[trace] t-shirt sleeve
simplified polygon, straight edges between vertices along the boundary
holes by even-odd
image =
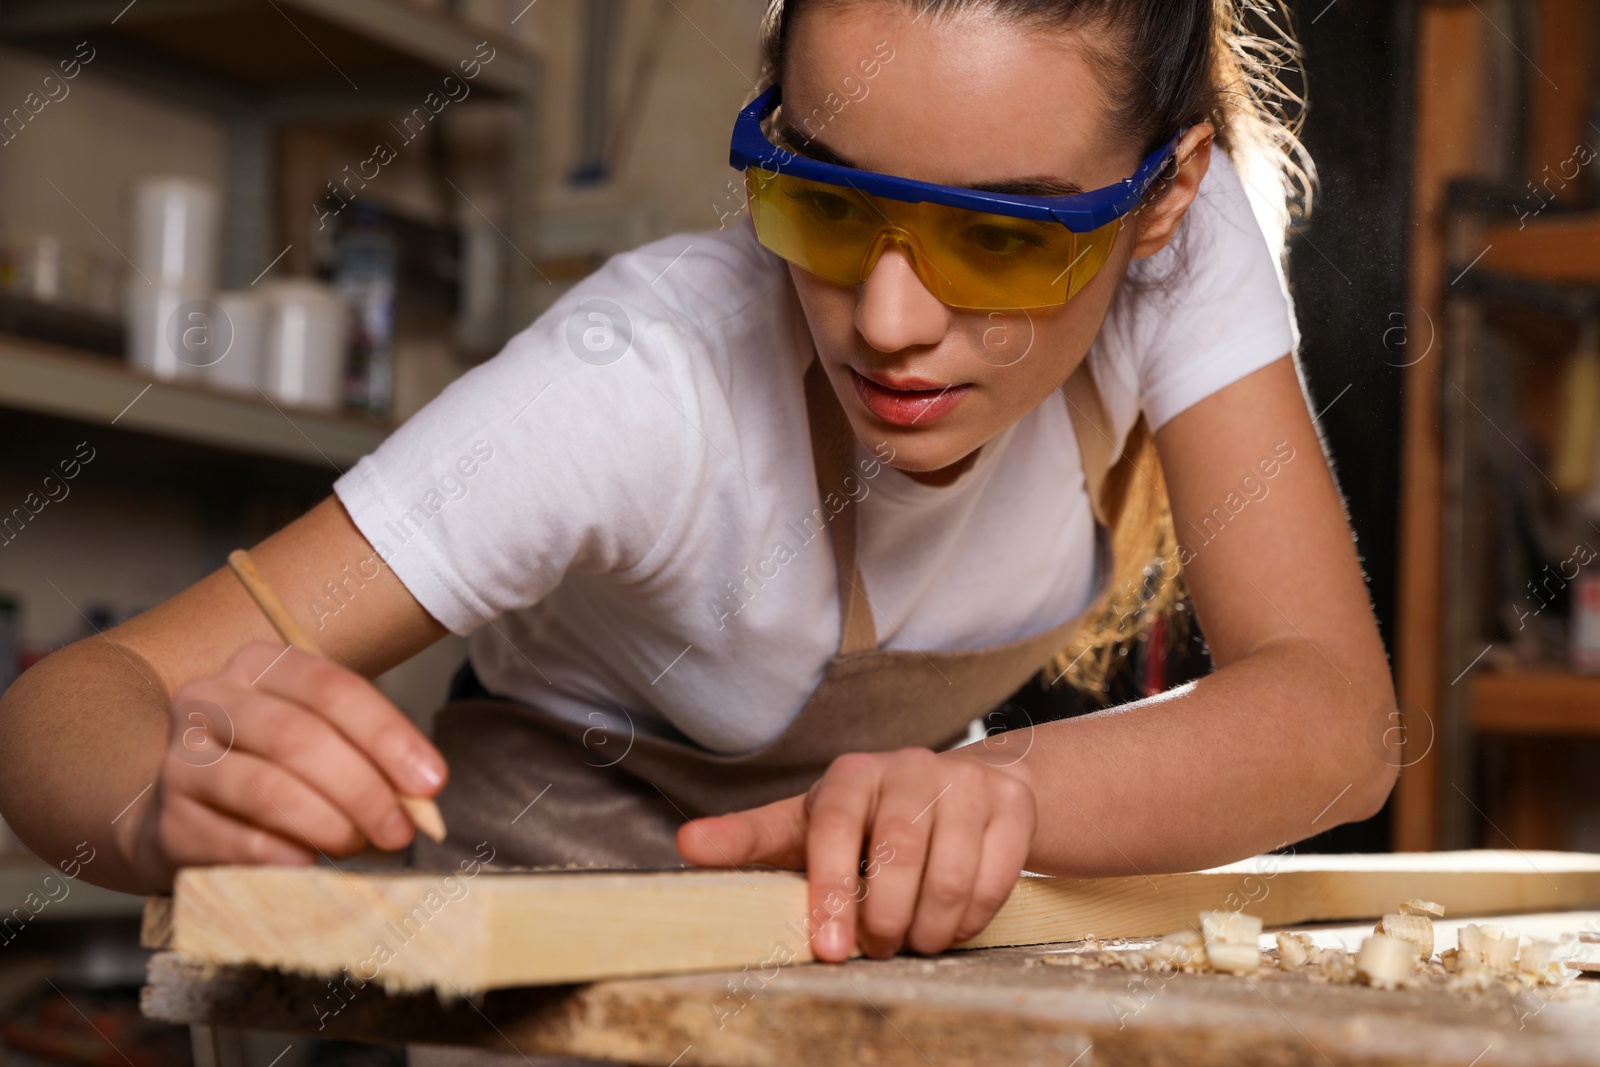
[[[695,407],[686,369],[692,338],[662,319],[624,311],[615,303],[595,300],[594,285],[582,285],[567,294],[493,359],[462,376],[334,484],[336,495],[377,554],[432,616],[456,634],[466,634],[503,613],[535,604],[555,588],[570,569],[623,576],[647,564],[680,502],[687,426]]]
[[[1131,350],[1118,353],[1129,361],[1123,368],[1134,381],[1146,419],[1154,431],[1195,403],[1297,349],[1298,337],[1292,303],[1279,259],[1273,254],[1237,169],[1224,152],[1217,150],[1178,240],[1129,273],[1138,284],[1131,294],[1131,321],[1124,322],[1118,338]]]

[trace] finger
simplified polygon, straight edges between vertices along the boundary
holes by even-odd
[[[1036,803],[1030,791],[1020,783],[1004,785],[993,806],[993,811],[987,828],[969,903],[966,912],[957,926],[954,937],[957,943],[976,936],[987,926],[1011,894],[1025,865],[1034,837],[1037,819]]]
[[[928,857],[922,876],[911,924],[906,936],[906,944],[912,951],[925,954],[941,952],[951,944],[957,927],[968,911],[979,868],[986,827],[989,823],[990,807],[986,792],[975,790],[978,795],[970,802],[944,804],[936,802],[922,817],[923,821],[932,820]]]
[[[934,809],[946,796],[951,768],[929,750],[899,752],[886,771],[871,829],[871,842],[886,842],[893,851],[894,861],[881,867],[862,904],[857,938],[866,954],[881,959],[900,951],[914,915],[928,853],[929,836],[934,822]]]
[[[358,827],[361,833],[379,847],[392,851],[405,847],[415,835],[414,824],[398,802],[393,786],[376,765],[339,731],[315,713],[279,697],[252,689],[231,701],[240,712],[233,715],[233,747],[238,751],[253,753],[289,771],[324,796]]]
[[[289,771],[250,753],[235,751],[214,766],[194,767],[170,758],[162,776],[174,795],[190,798],[248,825],[263,828],[303,848],[335,855],[348,855],[360,849],[366,840],[353,823],[324,796]]]
[[[805,796],[800,795],[739,812],[693,820],[681,826],[677,834],[678,849],[687,861],[701,867],[737,867],[748,864],[761,864],[798,870],[805,866],[806,819],[804,809]]]
[[[856,940],[857,903],[865,888],[858,873],[866,830],[882,782],[882,759],[861,753],[840,756],[807,795],[808,822],[806,848],[809,905],[808,922],[814,955],[823,960],[837,962],[848,959]]]
[[[316,862],[314,853],[257,826],[252,826],[211,809],[190,797],[179,794],[168,794],[163,797],[156,833],[161,852],[173,867],[222,864],[277,865],[306,866]]]
[[[243,648],[229,668],[232,674],[264,690],[312,709],[350,739],[403,793],[416,796],[434,796],[443,785],[447,769],[443,758],[414,725],[366,679],[340,665],[294,648],[286,650],[262,642]]]

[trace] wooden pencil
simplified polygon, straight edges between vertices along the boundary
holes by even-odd
[[[321,649],[296,621],[244,549],[236,549],[229,554],[228,561],[230,568],[280,636],[290,646],[320,657]],[[435,841],[442,841],[446,835],[446,827],[438,807],[431,799],[400,794],[399,800],[418,829]]]

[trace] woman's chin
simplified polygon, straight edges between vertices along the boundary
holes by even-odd
[[[891,439],[889,443],[895,448],[894,459],[887,464],[914,480],[932,485],[948,484],[958,478],[976,461],[981,445],[963,448],[958,446],[939,447],[932,441],[899,442]]]

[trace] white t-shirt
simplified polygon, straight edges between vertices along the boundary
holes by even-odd
[[[755,749],[781,733],[809,696],[839,645],[840,621],[832,543],[805,520],[819,507],[801,379],[814,350],[784,263],[757,243],[747,220],[723,230],[678,234],[615,257],[565,295],[493,359],[463,376],[339,480],[334,489],[362,533],[426,610],[454,633],[470,634],[470,659],[487,688],[583,723],[623,721],[728,754]],[[984,447],[973,467],[950,486],[930,488],[872,460],[859,444],[858,557],[882,648],[929,651],[991,646],[1056,626],[1084,608],[1093,586],[1093,522],[1067,406],[1054,395]],[[1153,429],[1208,395],[1292,351],[1298,340],[1283,278],[1230,161],[1218,151],[1185,224],[1189,270],[1176,270],[1173,248],[1133,265],[1133,277],[1165,277],[1158,289],[1119,294],[1089,357],[1109,416],[1123,434],[1143,409]]]

